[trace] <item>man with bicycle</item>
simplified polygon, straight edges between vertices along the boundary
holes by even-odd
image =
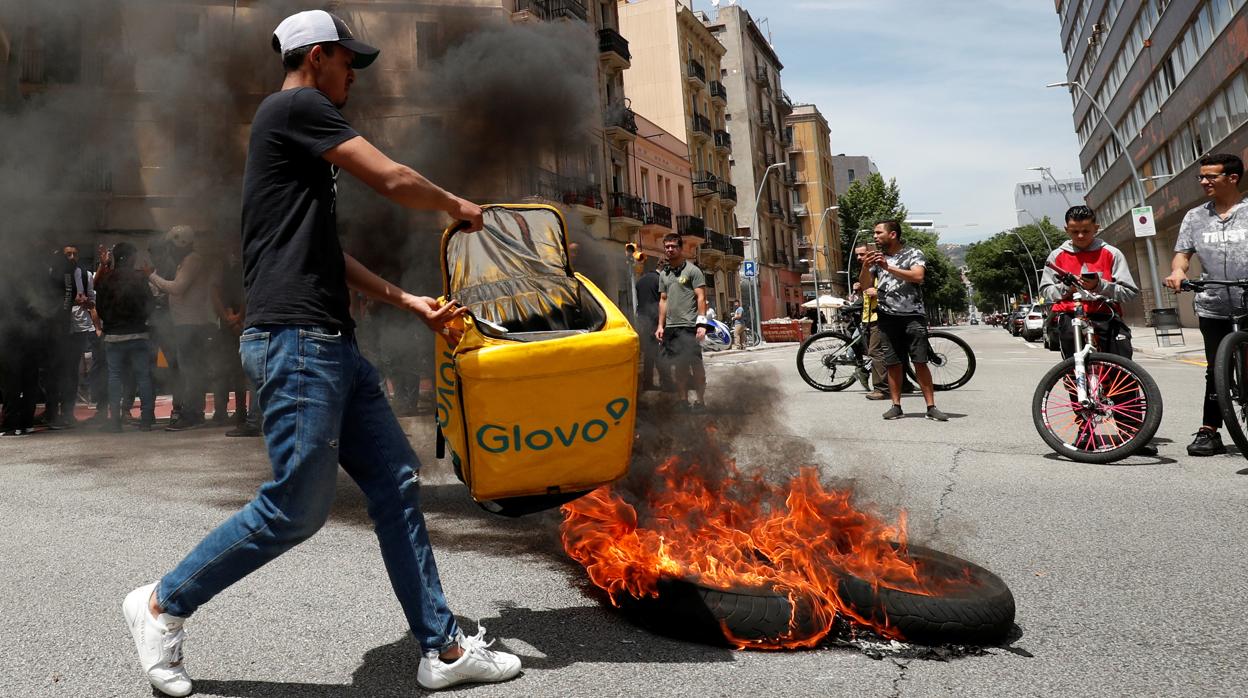
[[[1098,238],[1099,227],[1093,210],[1083,204],[1069,208],[1065,215],[1065,230],[1070,239],[1049,255],[1040,286],[1040,294],[1053,304],[1051,310],[1059,316],[1059,341],[1063,360],[1074,354],[1074,332],[1071,322],[1075,307],[1073,296],[1075,289],[1072,285],[1062,282],[1052,267],[1056,267],[1072,275],[1079,288],[1104,299],[1084,301],[1085,312],[1095,331],[1100,351],[1131,358],[1133,353],[1129,331],[1121,319],[1121,303],[1134,300],[1138,294],[1138,289],[1131,274],[1125,257],[1120,250]]]
[[[1065,214],[1065,230],[1070,239],[1049,255],[1044,269],[1039,291],[1042,296],[1052,303],[1052,312],[1058,314],[1060,351],[1064,360],[1074,356],[1075,342],[1073,320],[1075,309],[1074,292],[1079,290],[1100,298],[1085,298],[1083,303],[1086,319],[1095,334],[1098,351],[1131,359],[1133,355],[1130,330],[1122,320],[1122,303],[1134,300],[1138,295],[1138,289],[1131,274],[1125,257],[1119,249],[1097,238],[1099,229],[1094,210],[1084,205],[1070,207]],[[1155,456],[1158,450],[1150,443],[1137,450],[1140,455]],[[1066,273],[1060,275],[1054,267]]]
[[[926,262],[922,252],[915,247],[903,245],[901,223],[895,220],[883,220],[876,225],[873,232],[877,250],[868,253],[864,259],[859,281],[864,289],[875,288],[878,302],[878,320],[887,371],[891,408],[882,415],[885,420],[899,419],[904,415],[900,402],[904,361],[910,360],[927,405],[926,418],[938,421],[947,421],[949,417],[935,406],[932,378],[929,367],[926,318],[922,294]]]
[[[1199,257],[1205,274],[1211,273],[1223,279],[1248,278],[1248,211],[1237,185],[1243,174],[1243,163],[1240,157],[1230,154],[1212,154],[1200,159],[1198,181],[1210,201],[1187,212],[1181,224],[1172,261],[1172,273],[1164,281],[1165,285],[1177,291],[1185,280],[1193,254]],[[1212,287],[1196,295],[1195,308],[1204,344],[1207,362],[1202,423],[1187,451],[1191,456],[1212,456],[1227,452],[1218,432],[1224,421],[1215,390],[1214,367],[1219,344],[1234,328],[1235,309],[1239,307],[1241,290],[1233,287]]]

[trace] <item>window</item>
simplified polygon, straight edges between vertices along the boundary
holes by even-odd
[[[855,180],[855,171],[852,167],[847,170],[848,174],[848,178],[850,182],[856,181]]]
[[[646,201],[650,201],[649,188],[649,171],[644,167],[640,169],[641,189],[641,198]]]
[[[416,27],[416,41],[417,67],[424,67],[434,60],[437,53],[437,23],[429,22],[417,22]]]

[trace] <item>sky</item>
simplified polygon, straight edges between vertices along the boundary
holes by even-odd
[[[982,239],[1015,225],[1014,184],[1040,179],[1028,166],[1048,166],[1056,178],[1081,177],[1069,95],[1063,88],[1045,89],[1045,84],[1065,80],[1066,67],[1059,40],[1059,20],[1051,0],[739,0],[766,32],[769,27],[773,45],[783,63],[782,86],[795,103],[814,103],[830,123],[832,153],[871,156],[886,179],[895,177],[908,210],[940,214],[916,216],[935,219],[942,241],[963,243]],[[694,9],[714,13],[709,0],[694,0]]]

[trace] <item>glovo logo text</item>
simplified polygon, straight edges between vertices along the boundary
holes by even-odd
[[[510,427],[494,424],[485,424],[476,431],[476,440],[479,446],[490,453],[520,452],[524,450],[543,451],[553,447],[571,448],[575,443],[594,444],[605,438],[614,426],[618,426],[631,407],[630,401],[625,398],[617,398],[604,406],[608,419],[595,418],[584,422],[575,422],[543,428],[530,429],[518,424]]]

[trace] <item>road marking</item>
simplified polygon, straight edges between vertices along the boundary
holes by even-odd
[[[1183,359],[1177,360],[1182,363],[1189,364],[1195,366],[1203,367],[1207,368],[1208,365],[1206,361]]]

